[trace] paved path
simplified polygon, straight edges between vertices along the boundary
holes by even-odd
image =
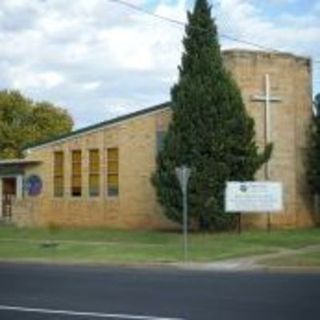
[[[316,319],[319,313],[320,275],[314,274],[266,274],[258,272],[239,272],[235,273],[187,271],[161,268],[146,269],[138,268],[64,266],[0,263],[0,319],[7,320],[90,320],[99,319],[174,320],[178,319],[189,320],[224,320],[228,319],[245,320],[257,319],[262,320],[281,320]]]
[[[297,249],[280,249],[274,253],[258,255],[246,257],[236,258],[214,262],[204,263],[191,262],[185,264],[181,263],[177,263],[171,264],[183,269],[209,271],[232,271],[273,270],[278,270],[282,269],[285,271],[293,270],[296,271],[307,271],[307,270],[320,272],[320,267],[310,268],[292,267],[294,268],[286,267],[282,268],[274,267],[269,267],[265,265],[264,261],[275,258],[285,257],[302,253],[315,252],[320,251],[320,245],[312,245]]]

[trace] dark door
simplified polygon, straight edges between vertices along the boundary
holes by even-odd
[[[2,216],[6,218],[10,218],[12,214],[12,203],[16,196],[16,178],[2,178]]]

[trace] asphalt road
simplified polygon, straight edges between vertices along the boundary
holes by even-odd
[[[167,269],[144,269],[138,268],[104,267],[60,266],[0,263],[0,320],[40,320],[129,319],[142,320],[151,319],[156,320],[173,319],[222,320],[226,319],[247,320],[254,319],[265,320],[303,319],[303,320],[320,318],[320,274],[266,274],[254,272],[246,273],[196,272]]]

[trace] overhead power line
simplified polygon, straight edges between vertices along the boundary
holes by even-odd
[[[141,7],[127,2],[122,0],[107,0],[107,1],[120,4],[129,8],[136,11],[141,12],[148,15],[158,18],[158,19],[167,21],[177,25],[183,25],[185,24],[181,21],[176,20],[171,18],[156,14],[148,10]]]
[[[169,22],[173,24],[181,26],[185,26],[185,23],[181,21],[161,15],[152,12],[139,6],[129,3],[123,0],[107,0],[107,1],[115,3],[120,4],[131,9],[148,15],[164,21]],[[275,52],[279,52],[281,51],[270,47],[269,47],[250,41],[236,37],[221,33],[219,33],[219,36],[228,40],[241,43],[244,44],[249,45],[262,49],[269,51]],[[208,32],[208,30],[204,28],[198,27],[191,27],[193,28],[201,31]]]

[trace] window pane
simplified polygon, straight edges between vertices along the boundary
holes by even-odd
[[[54,195],[55,197],[59,197],[63,196],[63,177],[59,176],[55,176],[54,179]]]
[[[113,161],[109,161],[108,172],[108,173],[112,173],[117,174],[118,172],[118,162]]]
[[[81,196],[81,187],[72,187],[72,196]]]
[[[119,192],[119,191],[118,187],[109,186],[108,189],[108,195],[111,196],[118,196]]]
[[[118,175],[114,174],[109,174],[108,177],[108,185],[118,186]]]
[[[89,150],[89,195],[92,196],[98,196],[100,192],[100,165],[99,150]]]
[[[73,176],[72,179],[72,186],[82,187],[81,186],[81,176]]]
[[[108,151],[108,159],[111,160],[118,160],[118,148],[109,148]]]
[[[118,148],[109,148],[108,151],[107,175],[108,196],[118,196],[119,190],[119,153]]]
[[[89,195],[92,196],[99,196],[100,190],[99,192],[99,187],[95,187],[91,186],[89,191]]]
[[[97,149],[95,150],[90,150],[89,152],[90,158],[90,162],[97,162],[99,159],[99,150]]]
[[[56,151],[58,152],[54,152],[54,165],[53,180],[54,188],[53,186],[54,192],[54,196],[57,197],[62,197],[64,192],[64,155],[62,151]]]
[[[72,152],[72,162],[81,162],[81,150],[75,150],[73,151]]]
[[[82,187],[81,170],[82,172],[81,161],[81,150],[76,150],[72,151],[72,167],[71,186],[71,192],[72,196],[81,196]]]
[[[81,163],[74,163],[72,167],[73,173],[75,175],[81,175]]]
[[[157,153],[163,150],[164,140],[166,132],[164,131],[157,131],[156,134],[156,147]]]
[[[99,175],[91,175],[89,179],[90,181],[90,185],[95,186],[99,186]]]
[[[89,192],[90,196],[98,196],[100,192],[100,179],[99,175],[90,175],[89,178]]]
[[[90,162],[89,169],[91,173],[98,173],[100,168],[99,163],[97,162]]]

